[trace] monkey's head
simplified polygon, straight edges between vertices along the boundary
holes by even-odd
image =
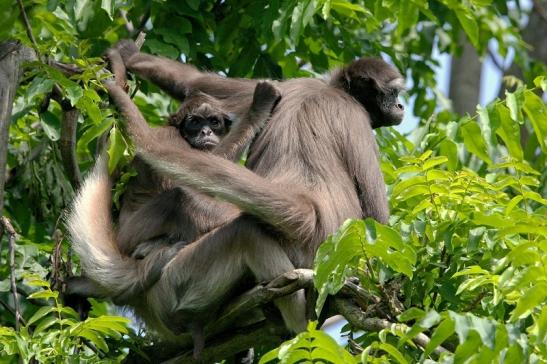
[[[400,124],[404,116],[404,108],[402,104],[399,100],[399,92],[404,89],[404,79],[398,70],[381,59],[377,58],[362,58],[351,63],[342,69],[333,77],[332,84],[335,86],[341,87],[363,105],[371,117],[371,126],[375,128]]]
[[[177,127],[182,137],[194,148],[207,151],[212,150],[229,131],[231,126],[232,122],[228,114],[223,111],[222,106],[218,100],[206,94],[197,92],[188,96],[176,113],[170,116],[170,125]]]

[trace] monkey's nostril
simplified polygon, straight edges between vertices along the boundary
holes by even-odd
[[[399,103],[398,105],[397,103],[397,108],[402,109],[400,110],[404,110],[404,106],[403,105]]]

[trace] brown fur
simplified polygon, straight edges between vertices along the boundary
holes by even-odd
[[[184,322],[194,317],[201,317],[222,302],[232,287],[250,270],[258,280],[269,280],[296,267],[311,267],[317,247],[348,218],[372,217],[381,222],[387,222],[389,215],[385,187],[379,165],[378,150],[371,127],[401,121],[400,107],[384,101],[383,92],[401,75],[385,63],[374,61],[376,76],[367,71],[367,64],[373,64],[365,59],[357,61],[335,74],[330,83],[312,79],[296,79],[277,83],[282,98],[268,123],[251,147],[246,168],[213,155],[189,148],[183,148],[155,137],[135,106],[123,91],[113,83],[108,87],[112,98],[128,122],[128,130],[138,148],[138,153],[154,170],[176,182],[231,204],[241,212],[235,219],[229,208],[224,216],[224,223],[181,250],[164,268],[158,281],[146,290],[147,305],[143,315],[155,323],[176,333]],[[222,101],[226,112],[244,115],[251,107],[253,90],[257,81],[225,78],[212,74],[199,72],[194,67],[137,52],[128,41],[117,45],[127,68],[157,84],[172,95],[181,99],[196,91],[203,92]],[[302,291],[276,302],[288,326],[295,331],[304,329]],[[397,75],[396,79],[389,78],[387,86],[382,76]],[[379,113],[369,114],[366,108],[378,108]],[[219,209],[220,219],[225,212]]]

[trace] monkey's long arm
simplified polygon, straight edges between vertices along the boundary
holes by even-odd
[[[243,152],[246,146],[248,146],[257,134],[264,126],[271,115],[273,109],[281,97],[279,91],[272,83],[263,81],[256,85],[251,106],[249,110],[232,130],[221,141],[218,146],[214,149],[213,153],[224,158],[237,161]]]
[[[222,99],[233,96],[234,90],[244,90],[246,94],[251,95],[257,82],[253,80],[233,79],[227,78],[211,73],[207,73],[201,72],[193,66],[161,57],[154,56],[140,52],[132,40],[123,40],[114,46],[119,52],[127,69],[152,82],[177,99],[182,100],[187,96],[190,90],[200,90],[214,97]]]
[[[351,133],[346,133],[346,140],[345,147],[347,155],[346,156],[348,163],[348,170],[353,177],[358,194],[361,207],[363,213],[363,217],[371,217],[382,223],[387,223],[389,216],[389,209],[385,189],[385,185],[382,173],[381,173],[378,148],[372,131],[367,120],[355,120],[354,126]],[[366,129],[359,132],[356,131],[357,128]]]

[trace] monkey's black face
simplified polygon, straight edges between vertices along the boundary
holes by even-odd
[[[399,99],[399,94],[404,88],[404,80],[400,73],[394,68],[381,59],[371,58],[364,58],[354,62],[346,69],[346,80],[349,89],[349,93],[357,99],[365,108],[368,112],[371,118],[371,127],[376,128],[386,126],[398,125],[402,122],[404,115],[404,107]]]
[[[217,115],[204,117],[196,114],[188,114],[179,129],[182,136],[189,142],[191,146],[197,149],[209,151],[213,149],[228,132],[230,122],[223,117]]]
[[[376,103],[379,109],[379,114],[372,117],[373,121],[373,128],[384,126],[388,126],[397,125],[401,123],[404,117],[404,107],[399,99],[399,93],[401,89],[398,84],[402,84],[402,79],[392,80],[393,84],[389,84],[385,90],[377,90]]]

